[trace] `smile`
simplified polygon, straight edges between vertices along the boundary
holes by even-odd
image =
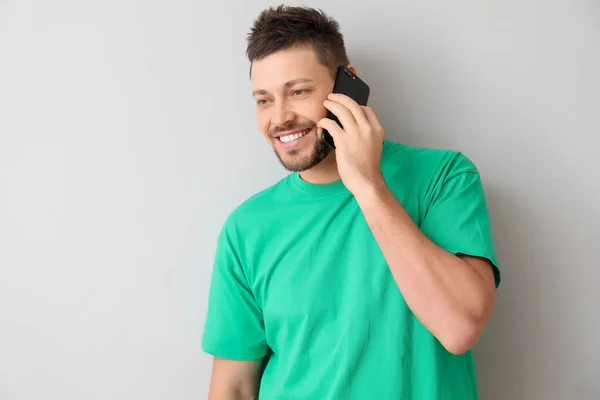
[[[279,140],[283,143],[290,143],[295,141],[303,137],[307,134],[312,130],[312,127],[301,132],[296,133],[278,137]]]

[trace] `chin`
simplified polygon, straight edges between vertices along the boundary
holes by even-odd
[[[325,159],[332,149],[324,141],[320,140],[313,143],[309,146],[304,146],[301,148],[287,150],[275,148],[275,152],[280,162],[285,169],[291,172],[303,172],[319,164]]]

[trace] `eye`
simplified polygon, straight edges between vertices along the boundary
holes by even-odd
[[[256,101],[257,106],[258,105],[262,105],[266,104],[268,100],[264,99],[260,99]]]
[[[307,93],[309,91],[304,89],[298,89],[300,90],[295,90],[291,93],[294,95],[299,96]]]

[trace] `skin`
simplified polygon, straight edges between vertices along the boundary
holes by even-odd
[[[312,164],[319,142],[326,147],[317,130],[317,123],[326,116],[327,111],[322,103],[333,90],[334,81],[329,70],[317,61],[312,50],[302,47],[277,53],[253,63],[251,74],[253,96],[256,104],[256,113],[258,126],[268,144],[272,147],[282,163],[287,169],[301,171],[302,178],[313,183],[326,183],[340,179],[337,169],[335,152],[328,150],[328,156],[318,164],[308,168]],[[294,149],[287,149],[275,136],[284,132],[297,131],[306,128],[314,128],[311,132],[303,138]]]
[[[467,255],[454,255],[439,247],[422,233],[384,182],[380,168],[384,131],[373,109],[359,105],[347,96],[331,93],[334,82],[329,70],[318,62],[311,48],[300,47],[278,52],[252,64],[252,87],[256,108],[258,125],[268,144],[273,148],[283,165],[290,170],[300,171],[301,179],[316,184],[322,184],[342,180],[347,189],[354,195],[399,287],[409,307],[416,317],[441,343],[451,354],[463,354],[479,340],[491,312],[495,299],[495,282],[491,264],[484,259]],[[257,396],[260,379],[258,372],[262,360],[242,361],[215,359],[209,400],[252,399]],[[315,165],[323,128],[329,130],[337,147]],[[291,147],[285,145],[276,136],[284,132],[295,131],[312,127],[310,132]],[[330,109],[340,120],[344,128],[340,128],[334,121],[324,118]]]

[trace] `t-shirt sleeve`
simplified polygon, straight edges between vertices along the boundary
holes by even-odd
[[[202,348],[206,353],[222,358],[240,360],[249,360],[263,358],[267,353],[267,349],[262,312],[251,290],[243,267],[232,230],[226,225],[219,235],[208,297],[208,308],[202,340]]]
[[[486,199],[479,173],[475,166],[467,157],[459,153],[451,162],[451,163],[432,195],[432,199],[421,224],[421,229],[428,238],[441,247],[454,254],[461,254],[482,257],[487,259],[493,264],[496,288],[500,284],[501,274],[494,247],[490,221]]]

